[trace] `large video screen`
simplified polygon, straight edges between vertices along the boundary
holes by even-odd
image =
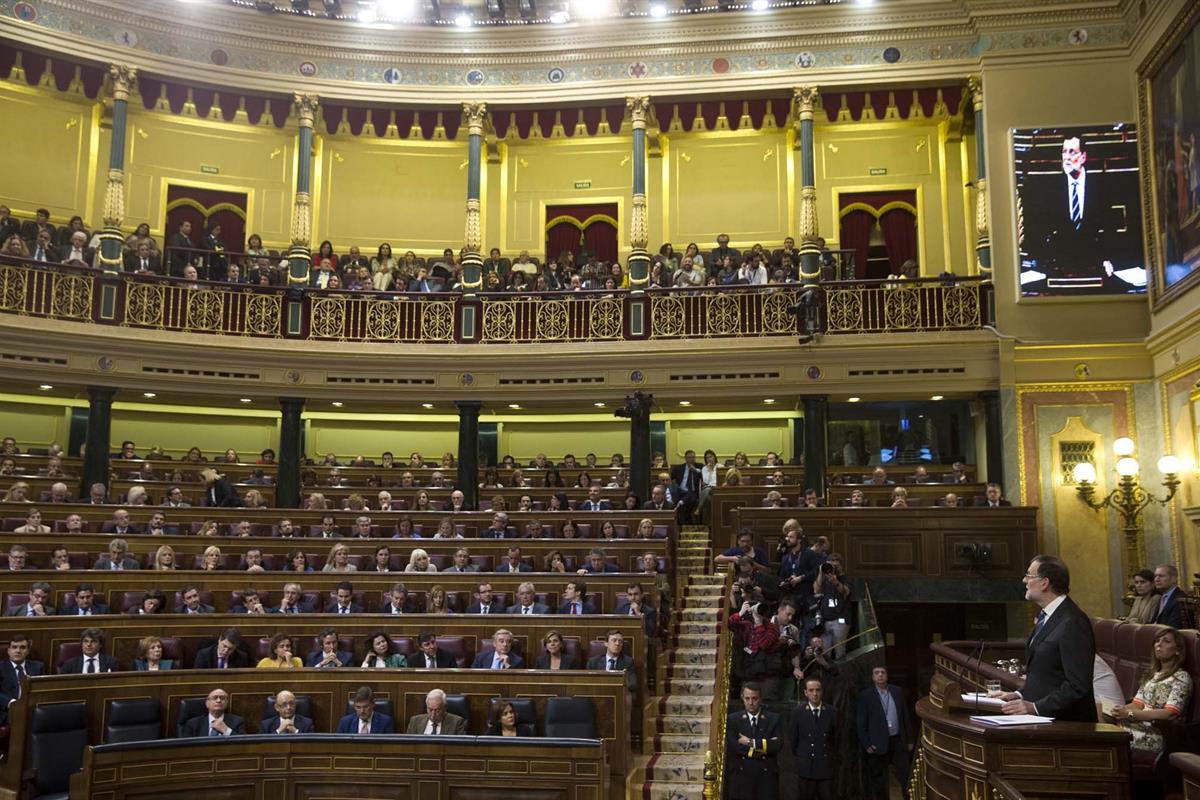
[[[1122,123],[1105,125],[1020,129],[1013,132],[1021,292],[1023,297],[1114,295],[1146,292],[1147,281],[1143,245],[1136,126]]]

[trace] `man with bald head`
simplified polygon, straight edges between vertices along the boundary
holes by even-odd
[[[296,713],[297,702],[296,697],[291,691],[281,690],[276,694],[273,705],[275,713],[263,719],[259,728],[259,732],[265,734],[285,734],[312,733],[314,729],[313,721],[309,718]]]

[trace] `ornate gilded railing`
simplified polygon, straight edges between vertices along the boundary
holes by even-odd
[[[648,290],[643,293],[597,291],[497,294],[343,292],[175,279],[37,263],[24,259],[5,259],[0,265],[0,313],[78,321],[143,329],[289,339],[407,343],[540,343],[797,336],[807,316],[793,313],[808,290],[795,284]],[[895,286],[877,282],[829,282],[808,293],[816,305],[820,332],[829,335],[972,330],[991,323],[990,285],[974,279],[912,281]]]

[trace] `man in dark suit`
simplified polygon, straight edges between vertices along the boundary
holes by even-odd
[[[619,568],[614,564],[609,563],[603,548],[596,547],[591,549],[587,557],[583,566],[576,571],[579,575],[591,574],[615,573],[619,572]]]
[[[800,797],[804,800],[815,798],[822,800],[832,800],[833,759],[835,755],[834,742],[837,710],[823,705],[823,687],[819,678],[809,677],[804,684],[804,691],[807,701],[796,706],[791,716],[791,739],[800,779]]]
[[[66,616],[85,616],[109,614],[109,608],[102,598],[97,597],[91,583],[83,583],[76,587],[74,599],[63,603],[59,614]]]
[[[867,772],[868,796],[874,800],[887,800],[889,794],[887,770],[890,766],[900,784],[903,796],[907,800],[910,754],[914,747],[914,732],[903,689],[887,683],[888,675],[886,667],[878,666],[872,670],[873,685],[863,690],[859,697],[856,716],[856,725],[859,744],[865,752]]]
[[[335,732],[345,734],[395,734],[394,722],[392,718],[375,710],[374,694],[371,688],[367,686],[362,686],[357,690],[353,700],[354,713],[349,714],[341,718]]]
[[[1090,618],[1069,597],[1069,571],[1064,562],[1054,556],[1039,555],[1032,560],[1023,578],[1027,598],[1041,609],[1025,648],[1026,679],[1021,691],[1001,694],[1004,714],[1032,714],[1070,721],[1097,722],[1093,688],[1095,642]]]
[[[224,689],[216,688],[209,693],[206,699],[206,713],[187,720],[182,726],[181,737],[225,737],[245,734],[245,723],[241,717],[227,712],[230,697]]]
[[[181,614],[208,614],[215,613],[215,609],[212,605],[202,602],[199,587],[192,585],[184,587],[181,594],[182,602],[174,608],[174,613]]]
[[[7,650],[7,658],[0,662],[0,724],[7,724],[8,708],[11,704],[21,697],[21,676],[33,677],[43,675],[46,669],[42,662],[29,660],[28,656],[32,642],[26,634],[18,632],[13,634],[10,638]]]
[[[644,628],[648,637],[654,637],[657,633],[657,611],[646,601],[644,591],[640,583],[634,582],[627,585],[625,601],[618,604],[615,613],[619,615],[635,616],[642,615],[644,622]]]
[[[468,735],[466,722],[461,716],[446,712],[446,696],[443,690],[435,688],[428,693],[426,699],[426,713],[413,716],[408,723],[406,733],[412,735]]]
[[[588,499],[584,501],[579,505],[578,510],[583,511],[592,511],[611,510],[611,504],[606,500],[602,499],[601,494],[601,490],[599,486],[593,485],[588,489]]]
[[[504,607],[492,594],[492,584],[484,582],[479,584],[479,588],[475,593],[475,602],[467,607],[467,614],[504,614]]]
[[[522,560],[522,552],[519,546],[514,545],[509,547],[505,558],[497,565],[496,572],[505,573],[532,572],[532,567]]]
[[[112,519],[103,523],[100,532],[117,536],[122,536],[141,533],[139,527],[131,521],[129,513],[125,508],[118,508],[113,513]]]
[[[526,615],[537,614],[547,614],[551,611],[544,603],[536,602],[536,588],[531,582],[522,582],[516,591],[517,602],[507,608],[505,613]]]
[[[31,585],[27,602],[7,609],[4,615],[11,617],[25,617],[46,616],[56,614],[56,610],[51,601],[52,586],[45,582],[36,582]]]
[[[338,650],[339,640],[338,632],[332,628],[325,628],[319,634],[321,650],[308,654],[305,660],[305,667],[322,668],[333,668],[350,666],[353,659],[353,653]]]
[[[241,639],[239,631],[233,627],[223,632],[217,643],[201,649],[197,652],[193,666],[197,669],[207,669],[246,668],[252,666],[248,655],[240,649]]]
[[[0,244],[7,242],[10,236],[19,235],[22,227],[20,221],[11,216],[11,209],[6,205],[0,203]]]
[[[643,504],[643,510],[655,510],[660,511],[671,510],[675,510],[675,505],[668,501],[667,497],[666,488],[660,484],[656,484],[651,487],[651,498]]]
[[[1177,585],[1178,577],[1178,569],[1172,564],[1162,564],[1156,567],[1154,574],[1154,586],[1160,597],[1157,610],[1152,622],[1156,624],[1167,625],[1178,629],[1184,627],[1183,608],[1178,602],[1180,593]]]
[[[974,506],[978,507],[995,508],[1006,507],[1010,507],[1011,503],[1007,500],[1003,499],[1001,487],[996,483],[987,483],[985,491],[985,496],[975,498]]]
[[[872,473],[872,477],[864,481],[864,485],[892,485],[896,482],[888,478],[886,471],[883,467],[875,467]]]
[[[162,274],[161,258],[156,254],[151,253],[148,242],[143,241],[139,243],[136,251],[127,253],[124,258],[124,270],[129,272],[148,274]]]
[[[499,629],[492,636],[492,647],[485,649],[477,655],[470,667],[474,669],[516,669],[524,667],[523,657],[513,651],[513,637],[511,632],[505,629]]]
[[[618,631],[609,631],[606,636],[606,653],[587,659],[587,670],[618,671],[625,671],[627,690],[634,691],[637,687],[637,677],[632,657],[624,653],[624,635]]]
[[[170,236],[167,244],[170,255],[171,276],[182,277],[185,266],[196,259],[197,254],[191,251],[196,246],[191,238],[191,222],[184,220],[177,231]]]
[[[315,727],[312,720],[296,713],[296,696],[288,690],[281,690],[276,694],[274,702],[275,715],[264,717],[260,724],[259,732],[265,734],[285,734],[312,733]]]
[[[481,532],[480,538],[489,539],[499,539],[508,538],[508,518],[506,512],[497,512],[493,514],[491,523],[488,528]]]
[[[684,462],[672,468],[670,473],[671,481],[685,492],[698,498],[703,485],[703,478],[701,468],[696,462],[696,452],[689,448],[684,455]]]
[[[279,606],[271,609],[270,613],[288,614],[307,613],[312,610],[304,599],[302,586],[294,582],[290,582],[284,585],[282,598]]]
[[[815,489],[810,488],[805,490],[798,502],[798,508],[803,509],[813,509],[826,507],[826,501],[820,497]]]
[[[342,614],[360,614],[364,612],[364,607],[353,599],[353,584],[348,581],[342,581],[336,587],[333,598],[325,607],[325,613]]]
[[[42,208],[35,210],[35,220],[22,223],[21,232],[23,237],[29,244],[29,248],[32,253],[34,244],[44,231],[48,243],[53,241],[56,233],[56,227],[49,222],[50,216],[49,210]]]
[[[93,674],[120,671],[120,666],[117,658],[101,653],[105,640],[105,634],[103,630],[96,628],[87,628],[82,631],[80,639],[81,647],[81,655],[73,657],[62,664],[59,670],[59,674]]]
[[[215,469],[207,468],[199,472],[205,484],[204,505],[211,507],[240,507],[242,503],[239,496],[227,477],[218,473]]]
[[[455,658],[449,653],[441,650],[437,647],[436,634],[430,631],[420,632],[418,638],[419,652],[409,654],[406,658],[405,666],[409,668],[455,668]]]
[[[588,614],[593,615],[599,613],[595,606],[586,600],[587,586],[584,581],[573,581],[566,584],[562,597],[563,601],[558,610],[559,614],[576,615]]]
[[[757,683],[748,682],[743,684],[741,698],[745,709],[728,714],[726,730],[726,782],[729,800],[777,800],[779,777],[777,759],[782,743],[779,715],[766,710],[761,706],[762,692]]]

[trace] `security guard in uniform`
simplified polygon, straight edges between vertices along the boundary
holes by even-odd
[[[729,800],[777,800],[779,793],[779,778],[777,757],[781,747],[780,716],[763,708],[761,687],[749,681],[742,688],[741,698],[745,709],[729,715],[726,728],[727,785]]]

